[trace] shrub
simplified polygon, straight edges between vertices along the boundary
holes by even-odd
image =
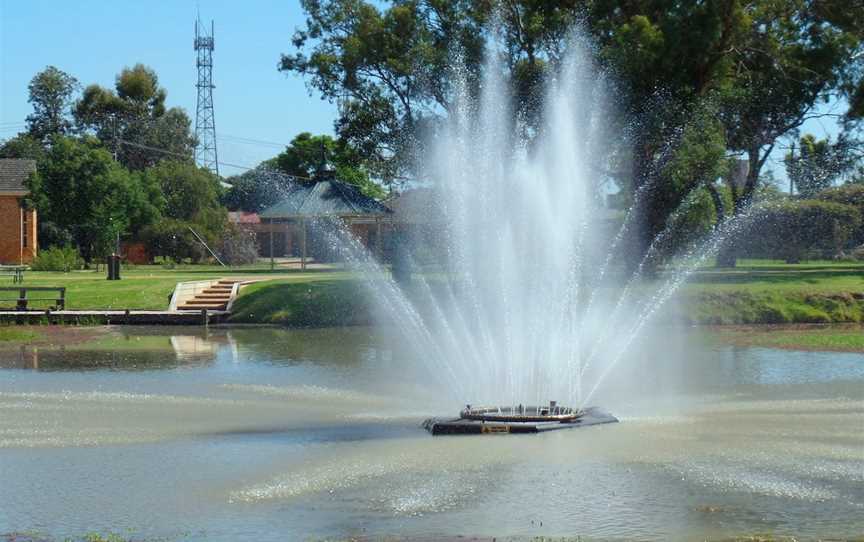
[[[748,231],[743,232],[741,243],[745,248],[745,252],[752,257],[764,257],[784,259],[788,263],[796,263],[817,251],[820,257],[830,257],[839,253],[848,248],[851,240],[861,224],[861,214],[854,206],[827,201],[811,200],[796,200],[778,203],[768,203],[758,210],[758,217]]]
[[[67,246],[65,247],[51,247],[45,250],[40,251],[30,266],[33,271],[53,271],[68,272],[74,269],[81,269],[84,263],[78,252],[74,247]]]
[[[233,225],[230,225],[225,228],[221,242],[220,252],[220,256],[224,263],[231,265],[239,265],[255,263],[258,258],[258,247],[256,233]]]
[[[821,192],[816,196],[819,200],[832,202],[847,205],[854,207],[864,216],[864,185],[860,184],[847,184],[841,186],[828,189]],[[853,234],[852,241],[854,245],[860,245],[864,244],[864,223],[862,223]]]
[[[194,225],[187,222],[171,219],[164,219],[144,229],[141,235],[143,241],[152,255],[156,257],[170,258],[175,262],[179,263],[188,258],[194,262],[198,262],[206,256],[206,252],[189,228]]]

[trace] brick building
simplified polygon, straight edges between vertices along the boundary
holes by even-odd
[[[8,159],[0,159],[0,264],[24,264],[30,262],[35,257],[37,249],[37,218],[36,211],[32,209],[24,209],[23,200],[29,193],[24,183],[30,174],[35,172],[36,166],[34,160]]]

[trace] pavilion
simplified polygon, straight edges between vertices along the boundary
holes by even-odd
[[[320,177],[310,182],[292,182],[282,200],[258,214],[260,223],[252,225],[258,236],[260,253],[271,258],[289,256],[300,257],[301,267],[305,269],[308,258],[313,258],[317,261],[332,261],[336,256],[333,248],[308,225],[323,218],[341,220],[361,243],[381,258],[384,253],[384,238],[390,224],[392,211],[374,199],[363,194],[356,186],[337,180],[333,177]]]

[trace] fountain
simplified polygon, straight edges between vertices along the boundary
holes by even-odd
[[[572,420],[508,421],[507,427],[563,428],[618,421],[610,415],[588,404],[652,317],[691,272],[717,249],[734,224],[728,223],[688,255],[687,265],[659,280],[641,281],[642,265],[632,275],[623,275],[615,262],[622,254],[632,211],[613,228],[604,217],[602,174],[609,133],[610,89],[603,72],[594,66],[576,38],[556,74],[547,81],[540,128],[529,128],[514,115],[502,65],[492,53],[484,69],[479,97],[473,99],[463,78],[454,84],[455,105],[446,124],[431,141],[425,172],[433,187],[421,209],[438,240],[410,235],[405,258],[420,267],[419,252],[433,252],[434,265],[414,274],[410,286],[398,285],[357,242],[343,232],[340,239],[369,286],[372,302],[426,364],[424,382],[436,380],[446,400],[497,405],[541,404],[551,397],[563,399],[575,415]],[[476,428],[499,420],[465,418],[470,409],[448,425],[433,417],[424,425],[432,432],[484,432]],[[512,407],[494,407],[495,412],[515,412]],[[646,259],[657,249],[653,244]]]

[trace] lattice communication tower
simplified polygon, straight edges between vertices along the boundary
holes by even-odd
[[[197,89],[196,125],[195,131],[198,142],[195,154],[196,161],[200,166],[208,169],[218,175],[218,161],[214,115],[212,74],[214,42],[214,27],[212,19],[210,33],[206,33],[206,28],[199,19],[195,21],[195,32],[194,49],[197,53],[197,64],[198,76],[196,85]]]

